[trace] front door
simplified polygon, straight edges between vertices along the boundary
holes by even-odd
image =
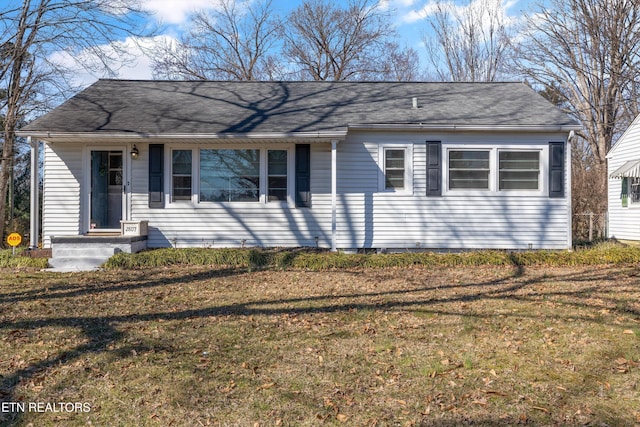
[[[120,222],[123,218],[123,197],[124,193],[123,180],[123,151],[113,151],[93,150],[91,153],[91,182],[90,215],[90,230],[113,229],[120,229]]]

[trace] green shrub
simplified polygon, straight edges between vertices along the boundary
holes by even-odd
[[[109,259],[105,264],[106,268],[115,268],[130,269],[178,265],[189,265],[212,266],[224,268],[265,269],[299,269],[316,271],[338,269],[371,268],[405,268],[413,266],[474,266],[491,265],[500,266],[511,265],[524,267],[537,265],[564,266],[614,264],[627,264],[640,262],[640,248],[609,243],[602,243],[591,248],[574,251],[549,251],[545,250],[527,251],[508,251],[492,250],[455,253],[413,252],[386,254],[371,253],[367,254],[351,254],[313,250],[295,249],[286,250],[270,249],[203,249],[197,248],[148,250],[135,254],[120,253]]]
[[[12,249],[0,250],[0,268],[31,268],[42,269],[48,267],[48,259],[44,258],[33,258],[22,256],[22,249],[17,249],[14,256]]]

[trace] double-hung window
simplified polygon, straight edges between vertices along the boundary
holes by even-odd
[[[540,151],[499,151],[499,190],[539,190],[540,186]]]
[[[640,204],[640,178],[634,177],[630,178],[629,179],[629,197],[632,204]]]
[[[485,190],[499,192],[511,192],[515,191],[536,192],[542,191],[543,183],[543,166],[542,159],[543,149],[530,147],[524,148],[509,147],[505,148],[496,147],[477,149],[471,149],[454,147],[448,150],[448,161],[447,180],[448,190],[453,191]]]
[[[287,183],[288,179],[288,154],[287,150],[268,150],[267,159],[267,201],[287,201],[288,187]]]
[[[172,150],[172,201],[187,200],[191,200],[192,194],[192,150]]]
[[[379,173],[378,190],[382,192],[389,192],[407,194],[412,193],[413,189],[412,163],[413,151],[412,145],[388,145],[379,145]]]
[[[624,177],[622,180],[622,207],[636,206],[640,206],[640,178],[634,177]]]
[[[405,189],[405,149],[389,149],[384,149],[384,164],[385,186],[385,190],[396,191]]]
[[[475,189],[486,190],[490,189],[490,150],[449,150],[449,162],[448,166],[449,170],[448,184],[448,188],[452,190],[465,189]]]

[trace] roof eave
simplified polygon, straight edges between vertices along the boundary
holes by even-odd
[[[569,132],[581,129],[581,125],[575,124],[545,125],[489,125],[467,124],[429,124],[425,123],[405,124],[399,124],[350,124],[347,128],[355,130],[369,130],[373,131],[390,130],[400,130],[413,131],[417,130],[440,131],[480,131],[484,132],[491,131],[502,131],[539,132]]]
[[[24,137],[30,137],[46,141],[55,140],[81,141],[84,140],[103,140],[107,139],[123,141],[156,140],[175,140],[179,139],[202,140],[275,140],[309,140],[328,141],[345,138],[347,133],[346,130],[307,132],[263,132],[210,134],[194,133],[149,133],[127,132],[72,132],[38,131],[21,130],[16,132],[17,136]]]
[[[102,140],[136,141],[145,140],[176,140],[180,139],[199,140],[223,140],[227,141],[240,140],[308,140],[324,141],[343,140],[346,136],[349,130],[380,131],[466,131],[487,132],[491,131],[512,132],[568,132],[582,129],[579,125],[566,124],[558,125],[489,125],[467,124],[442,124],[412,123],[402,124],[397,123],[361,124],[349,124],[345,129],[329,131],[301,132],[260,132],[238,133],[155,133],[131,132],[77,132],[39,131],[21,130],[16,132],[17,136],[24,137],[30,137],[46,141],[59,140],[71,141]]]
[[[626,140],[627,136],[635,127],[640,125],[640,113],[634,119],[631,124],[627,127],[621,136],[619,137],[615,143],[609,150],[605,157],[608,159],[612,158],[614,153],[619,149],[617,148],[621,145],[620,143],[624,141]]]

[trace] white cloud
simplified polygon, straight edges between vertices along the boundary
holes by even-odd
[[[522,2],[518,0],[504,0],[500,1],[494,0],[474,0],[461,4],[453,0],[445,1],[430,0],[420,8],[411,10],[402,16],[402,21],[409,24],[426,19],[437,12],[438,8],[443,6],[451,12],[455,16],[465,16],[469,9],[476,11],[479,16],[484,15],[483,11],[498,7],[502,10],[504,22],[508,24],[515,22],[520,11],[515,10],[515,6]],[[516,15],[514,16],[508,16],[512,9]]]
[[[410,7],[414,4],[415,0],[378,0],[378,7],[382,10],[401,10]]]
[[[143,0],[144,7],[155,15],[157,19],[164,23],[171,24],[181,24],[185,22],[189,14],[197,10],[204,9],[211,9],[217,7],[217,2],[209,0]]]
[[[414,23],[425,19],[437,11],[438,7],[436,3],[432,1],[430,1],[422,7],[416,10],[416,9],[411,10],[402,17],[402,21],[408,23]]]
[[[53,63],[61,65],[73,73],[73,79],[71,83],[75,86],[84,87],[91,84],[100,78],[111,78],[141,80],[151,79],[153,76],[152,61],[148,53],[155,45],[172,43],[176,40],[169,36],[164,35],[151,38],[128,38],[123,41],[117,42],[115,46],[103,45],[92,51],[86,50],[74,55],[68,52],[59,51],[49,56],[48,60]],[[106,70],[101,60],[98,52],[102,52],[108,56],[115,58],[115,63],[110,63],[112,73]]]

